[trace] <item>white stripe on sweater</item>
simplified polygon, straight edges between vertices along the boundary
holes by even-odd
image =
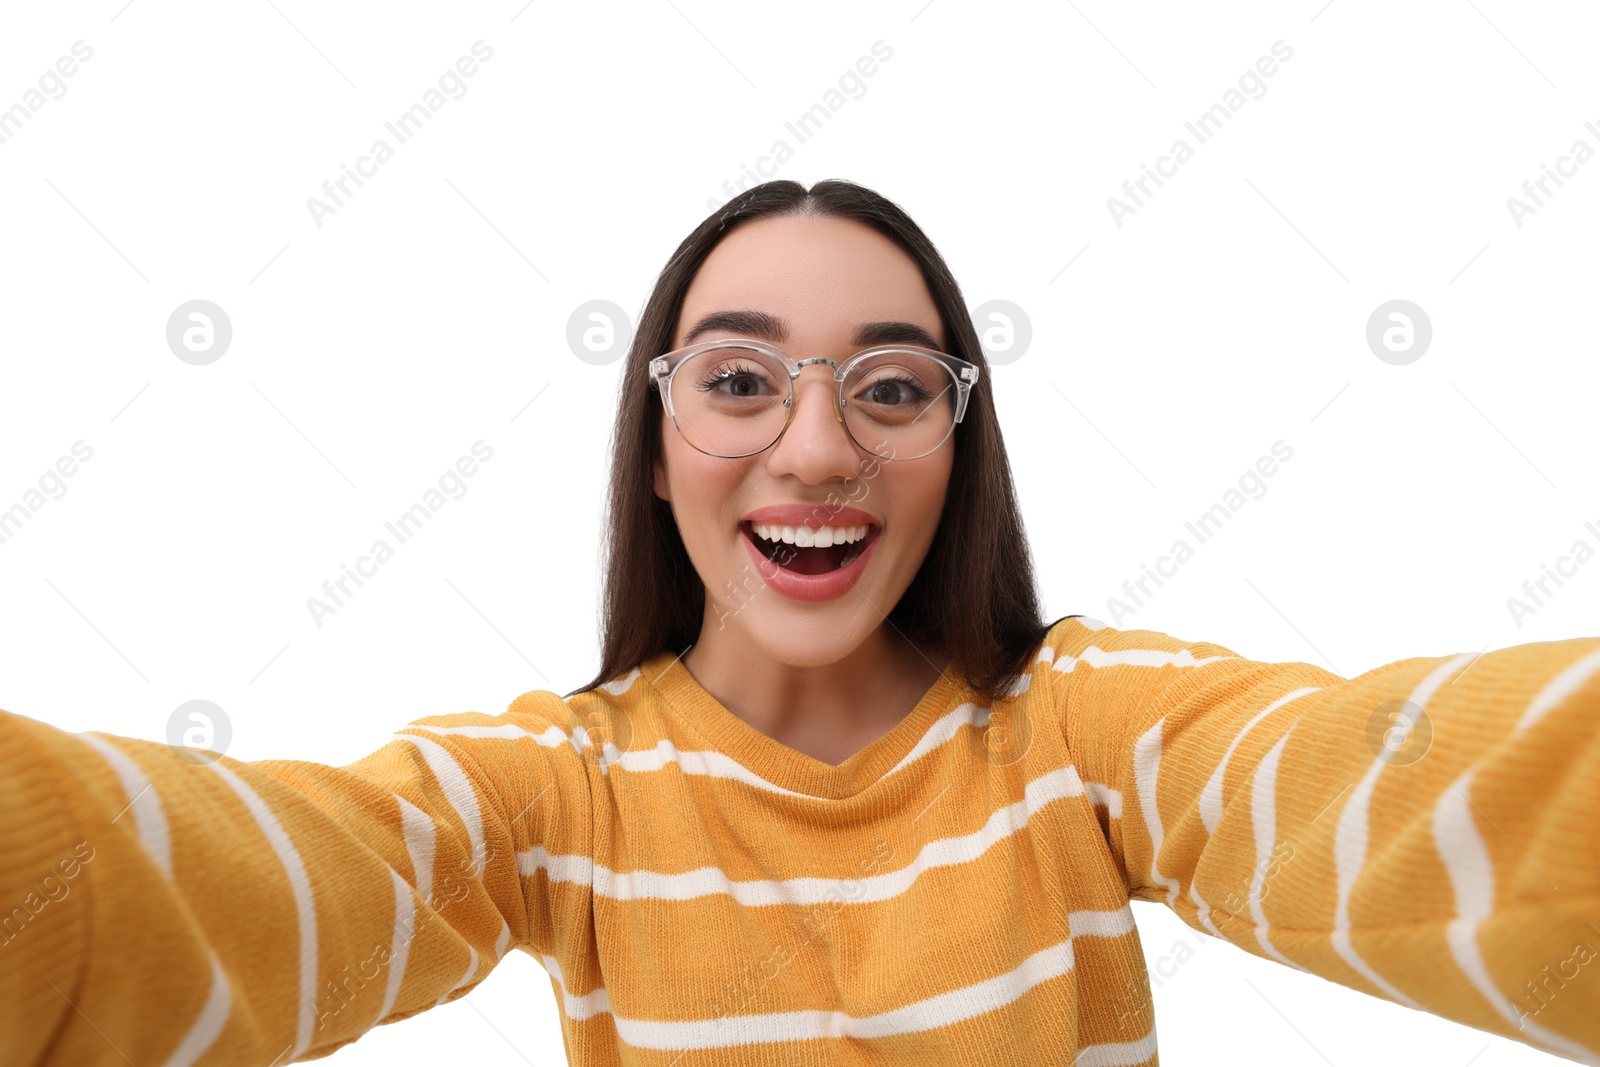
[[[1126,905],[1110,912],[1072,912],[1067,919],[1071,933],[1067,940],[1032,954],[1013,971],[873,1016],[853,1016],[837,1011],[785,1011],[757,1016],[715,1016],[676,1023],[612,1017],[620,1036],[630,1045],[658,1049],[699,1049],[825,1038],[875,1038],[936,1029],[1009,1005],[1039,984],[1067,973],[1075,963],[1071,944],[1079,937],[1119,937],[1134,930],[1133,911]],[[611,1002],[602,986],[579,997],[567,988],[560,961],[548,954],[538,958],[562,994],[562,1012],[577,1022],[611,1011]],[[1112,1067],[1119,1064],[1140,1064],[1155,1054],[1155,1029],[1136,1042],[1084,1046],[1080,1061]]]
[[[734,781],[780,795],[806,797],[811,795],[776,785],[727,755],[714,750],[681,750],[664,737],[651,748],[622,752],[607,744],[598,763],[605,772],[615,765],[635,773],[655,772],[675,763],[684,774]],[[580,755],[591,742],[581,725],[568,732],[553,724],[537,734],[515,724],[442,726],[413,723],[406,729],[474,738],[527,739],[545,747],[555,748],[565,743]],[[1052,669],[1069,673],[1079,662],[1098,667],[1120,665],[1198,667],[1222,660],[1239,659],[1235,656],[1195,657],[1187,648],[1175,653],[1158,650],[1134,649],[1106,652],[1092,645],[1080,657],[1063,656]],[[908,754],[884,775],[887,779],[957,737],[963,724],[981,730],[989,724],[990,709],[965,701],[932,724]],[[1112,817],[1121,818],[1120,793],[1091,793],[1095,803],[1106,806]],[[626,692],[640,674],[637,668],[619,680],[600,687],[616,694]],[[1022,674],[1011,691],[1017,697],[1029,690],[1032,674]],[[1043,645],[1036,662],[1047,661],[1054,651]]]
[[[614,695],[621,695],[627,692],[634,682],[641,674],[640,668],[636,665],[625,676],[606,682],[600,687]]]
[[[196,1019],[162,1067],[191,1067],[210,1049],[222,1032],[231,1014],[232,1000],[231,986],[228,977],[215,953],[208,951],[211,967],[211,984],[209,994]]]
[[[1080,910],[1069,913],[1068,918],[1069,932],[1074,939],[1087,936],[1116,937],[1132,932],[1137,926],[1129,904],[1125,904],[1120,908],[1113,910]]]
[[[575,996],[568,990],[559,961],[552,955],[544,954],[539,957],[542,964],[561,991],[562,1009],[567,1018],[577,1021],[585,1021],[599,1014],[610,1013],[609,998],[604,988],[598,988],[585,995]]]
[[[1354,887],[1365,866],[1369,834],[1370,806],[1377,779],[1388,764],[1383,759],[1374,759],[1345,802],[1336,828],[1334,853],[1337,893],[1331,944],[1339,956],[1392,999],[1409,1007],[1425,1010],[1419,1003],[1378,974],[1354,948],[1351,936],[1350,902]],[[1451,658],[1437,667],[1418,683],[1407,699],[1425,713],[1427,703],[1442,684],[1472,657],[1463,654]],[[1401,729],[1408,737],[1416,724],[1407,719]]]
[[[413,867],[416,891],[423,903],[431,906],[433,899],[433,868],[436,851],[436,829],[429,815],[403,797],[395,794],[401,818],[404,841]]]
[[[550,855],[542,846],[534,846],[528,850],[518,854],[519,875],[527,877],[542,869],[546,871],[549,880],[592,885],[594,864],[591,858],[580,854]]]
[[[709,867],[673,876],[644,871],[615,873],[601,866],[595,867],[594,886],[596,894],[617,899],[688,899],[714,893],[727,893],[743,905],[755,907],[782,904],[807,905],[831,901],[840,894],[840,885],[851,885],[850,902],[861,903],[891,899],[905,893],[924,871],[976,861],[996,843],[1026,828],[1031,815],[1050,803],[1084,793],[1075,769],[1070,765],[1037,777],[1025,787],[1023,799],[992,812],[981,829],[968,834],[936,839],[923,846],[911,862],[898,870],[856,879],[802,877],[778,881],[731,881],[719,868]]]
[[[436,1001],[436,1006],[444,1004],[452,994],[472,981],[479,968],[479,955],[474,947],[468,944],[469,954],[469,959],[466,971],[453,987]]]
[[[379,1008],[374,1025],[386,1019],[393,1010],[402,985],[409,956],[409,949],[416,932],[416,920],[413,888],[391,869],[395,906],[394,918],[384,999]]]
[[[768,781],[727,755],[713,750],[678,750],[670,739],[662,738],[653,748],[626,752],[614,764],[625,770],[636,772],[648,772],[660,770],[675,762],[685,775],[697,775],[739,782],[765,791],[788,796],[808,796],[803,793],[785,788]]]
[[[1035,987],[1069,973],[1075,964],[1071,937],[1032,954],[1014,969],[1001,975],[874,1015],[857,1017],[837,1010],[803,1010],[753,1015],[722,1016],[692,1021],[661,1021],[613,1017],[621,1039],[636,1047],[667,1051],[724,1048],[742,1045],[838,1038],[874,1039],[933,1030],[997,1010],[1020,999]]]
[[[482,878],[486,860],[486,848],[480,808],[472,780],[444,747],[431,740],[403,733],[395,733],[394,737],[417,747],[435,776],[444,795],[465,826],[471,846],[472,871],[475,878]]]
[[[1274,959],[1302,971],[1309,969],[1283,955],[1270,940],[1269,925],[1262,905],[1263,891],[1276,847],[1276,782],[1278,765],[1285,747],[1298,724],[1293,724],[1273,746],[1258,765],[1252,779],[1250,805],[1256,850],[1256,858],[1249,895],[1250,912],[1255,924],[1255,934],[1263,950]]]
[[[1073,1067],[1131,1067],[1148,1062],[1157,1054],[1156,1032],[1153,1024],[1152,1028],[1144,1038],[1130,1042],[1096,1044],[1083,1047],[1073,1059]]]
[[[1170,666],[1182,668],[1193,668],[1224,660],[1237,659],[1241,657],[1222,655],[1196,658],[1188,647],[1175,652],[1149,649],[1126,649],[1111,651],[1104,650],[1095,645],[1090,645],[1077,656],[1063,655],[1055,662],[1052,669],[1057,672],[1072,673],[1080,663],[1087,667],[1103,668],[1121,665],[1147,666],[1152,667]]]
[[[1215,924],[1210,914],[1212,909],[1199,890],[1197,880],[1192,879],[1189,888],[1189,895],[1197,909],[1197,917],[1208,932],[1221,940],[1229,940]]]
[[[1492,858],[1477,826],[1470,797],[1479,762],[1459,776],[1442,794],[1432,819],[1432,837],[1448,873],[1456,905],[1456,916],[1446,927],[1446,937],[1458,966],[1493,1009],[1527,1037],[1579,1062],[1600,1063],[1593,1050],[1583,1047],[1518,1013],[1517,1006],[1503,995],[1488,970],[1478,938],[1482,926],[1494,914],[1496,878]],[[1572,663],[1547,682],[1524,712],[1510,734],[1512,739],[1537,723],[1600,672],[1600,650],[1596,650]]]
[[[1600,649],[1582,657],[1562,670],[1544,686],[1519,719],[1513,732],[1513,737],[1529,729],[1581,688],[1600,670]]]
[[[1274,701],[1250,719],[1239,731],[1225,752],[1200,793],[1198,804],[1202,820],[1208,834],[1214,834],[1223,813],[1223,788],[1225,773],[1234,752],[1247,734],[1268,715],[1290,702],[1308,694],[1320,691],[1318,687],[1303,687],[1286,694]]]
[[[87,743],[104,757],[117,776],[126,796],[130,814],[142,846],[169,880],[173,877],[170,831],[164,808],[152,783],[131,758],[107,740],[90,733],[79,733],[75,735]]]
[[[981,828],[971,833],[935,839],[922,847],[911,862],[897,870],[854,879],[809,876],[780,880],[732,880],[717,866],[670,874],[646,870],[618,872],[577,855],[553,856],[538,846],[519,854],[519,872],[525,876],[544,869],[550,880],[592,885],[595,895],[617,900],[686,900],[724,893],[743,906],[809,905],[836,901],[848,886],[847,903],[865,903],[891,899],[905,893],[925,871],[977,861],[995,844],[1027,828],[1032,815],[1057,800],[1083,795],[1085,791],[1074,767],[1070,765],[1037,777],[1025,787],[1023,799],[994,811]]]
[[[1084,789],[1093,804],[1107,808],[1108,813],[1111,818],[1120,820],[1122,816],[1123,804],[1123,797],[1120,791],[1102,783],[1090,781],[1084,781]]]
[[[990,707],[981,707],[971,702],[963,702],[956,708],[944,714],[928,728],[910,752],[884,774],[882,778],[887,778],[913,764],[919,759],[947,743],[957,735],[963,726],[969,726],[981,731],[988,727],[991,715]],[[1019,692],[1026,690],[1029,676],[1023,675]]]
[[[439,735],[464,737],[476,739],[529,739],[545,747],[555,748],[565,744],[572,745],[572,736],[553,723],[537,734],[511,722],[492,726],[475,724],[469,725],[439,726],[411,723],[405,728],[425,731]]]
[[[309,1046],[316,1017],[316,994],[318,961],[317,916],[311,885],[303,861],[285,831],[264,800],[247,784],[218,760],[207,764],[234,792],[245,805],[275,852],[289,883],[296,910],[299,939],[300,986],[295,1040],[286,1063],[297,1059]]]
[[[1163,876],[1159,869],[1159,859],[1164,839],[1164,830],[1157,802],[1157,789],[1160,770],[1163,718],[1147,729],[1135,743],[1132,758],[1136,789],[1140,808],[1151,843],[1151,860],[1150,875],[1152,883],[1167,886],[1167,906],[1173,906],[1182,888],[1177,880]]]
[[[620,752],[608,746],[604,753],[603,770],[615,766],[636,773],[654,772],[676,763],[682,773],[737,782],[780,795],[806,797],[811,795],[789,789],[768,780],[725,754],[714,750],[679,750],[670,739],[662,738],[652,748]],[[1070,672],[1081,662],[1088,666],[1105,667],[1118,665],[1198,667],[1239,656],[1195,657],[1188,648],[1175,652],[1146,649],[1131,649],[1107,652],[1091,645],[1079,657],[1064,656],[1052,665],[1055,671]],[[551,724],[538,734],[510,722],[496,725],[436,726],[412,723],[407,729],[474,738],[527,739],[545,747],[555,748],[564,743],[581,753],[589,741],[581,726],[569,732]],[[964,702],[932,724],[909,753],[884,775],[886,779],[955,738],[964,724],[980,730],[988,725],[991,709]],[[1089,785],[1092,802],[1105,807],[1112,818],[1121,818],[1121,793],[1097,782]],[[625,692],[638,675],[637,668],[624,678],[620,687],[602,686],[611,692]],[[1023,674],[1013,690],[1018,696],[1030,689],[1031,675]],[[1054,651],[1042,645],[1037,662],[1048,661]]]
[[[173,880],[170,830],[164,807],[153,784],[130,757],[105,739],[86,732],[75,734],[103,756],[116,774],[128,800],[127,806],[142,848],[168,879]],[[189,1067],[203,1055],[216,1040],[231,1015],[232,991],[227,975],[214,952],[208,948],[211,981],[207,997],[196,1018],[166,1061],[163,1067]]]

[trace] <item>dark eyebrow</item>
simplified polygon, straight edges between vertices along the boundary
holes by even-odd
[[[860,324],[854,333],[853,342],[858,345],[865,346],[885,344],[913,344],[938,351],[941,347],[933,336],[921,326],[903,321],[881,321]]]
[[[730,310],[710,313],[699,319],[685,337],[683,343],[685,347],[694,342],[697,337],[710,332],[722,332],[779,343],[786,341],[788,337],[787,325],[783,320],[765,312],[754,310]]]
[[[684,338],[683,347],[693,344],[696,338],[708,333],[723,332],[782,344],[789,339],[788,327],[783,319],[758,310],[729,310],[710,313],[699,319]],[[936,350],[941,349],[935,338],[924,328],[913,323],[898,321],[879,321],[859,324],[853,334],[853,343],[863,347],[886,344],[914,344]]]

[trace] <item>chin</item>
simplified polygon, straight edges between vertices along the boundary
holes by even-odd
[[[793,667],[817,667],[831,665],[849,656],[870,634],[872,626],[842,628],[837,620],[814,615],[807,618],[796,618],[788,611],[757,613],[752,605],[738,620],[748,643],[770,660]],[[726,620],[728,626],[735,626],[735,620]]]

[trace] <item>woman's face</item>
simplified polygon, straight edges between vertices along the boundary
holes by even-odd
[[[706,587],[706,632],[729,630],[736,643],[794,666],[834,664],[882,625],[920,567],[937,528],[953,462],[955,439],[921,458],[892,462],[875,457],[856,444],[836,416],[837,386],[827,363],[804,366],[795,382],[793,418],[777,444],[742,460],[713,457],[693,448],[666,417],[661,418],[663,459],[655,469],[655,493],[670,502],[689,557]],[[673,346],[728,337],[754,337],[773,344],[795,360],[824,356],[841,363],[856,352],[879,343],[915,343],[945,351],[947,340],[935,305],[914,261],[887,237],[852,219],[784,215],[742,224],[722,240],[703,263],[686,293]],[[786,506],[796,511],[755,516],[779,525],[845,528],[871,525],[858,559],[835,569],[836,560],[786,543],[773,550],[758,549],[750,521],[753,512]],[[758,318],[694,331],[706,316],[758,312],[783,332],[768,334]]]

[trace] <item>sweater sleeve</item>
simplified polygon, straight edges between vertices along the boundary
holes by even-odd
[[[246,761],[103,733],[69,733],[24,716],[0,711],[0,993],[0,1063],[48,1067],[100,1063],[277,1065],[325,1056],[371,1029],[466,994],[514,947],[555,959],[583,913],[571,885],[521,873],[546,855],[590,856],[590,790],[584,756],[570,741],[567,704],[554,693],[538,691],[522,696],[501,716],[462,712],[412,722],[367,757],[341,768],[291,760]]]
[[[1134,899],[1163,902],[1191,926],[1256,954],[1356,989],[1511,1038],[1579,1062],[1600,1063],[1600,977],[1600,932],[1600,637],[1531,643],[1483,653],[1408,658],[1347,679],[1311,664],[1252,662],[1217,644],[1185,641],[1147,630],[1120,630],[1074,617],[1056,624],[1047,639],[1069,752],[1091,797],[1103,802],[1105,834]]]

